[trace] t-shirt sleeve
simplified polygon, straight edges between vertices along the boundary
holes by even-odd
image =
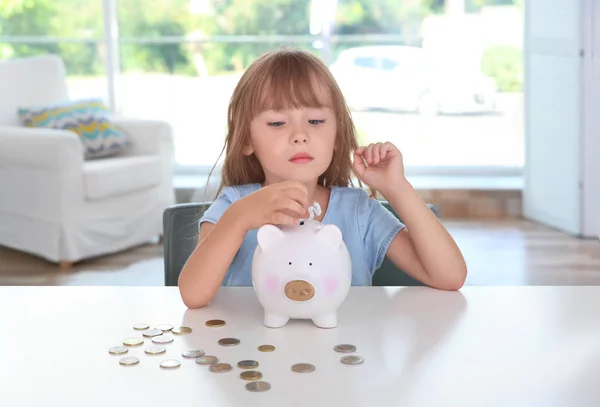
[[[234,202],[238,197],[236,191],[231,187],[224,187],[218,196],[204,213],[200,219],[198,223],[199,229],[203,222],[208,222],[216,224],[225,211],[228,209],[232,202]]]
[[[394,238],[405,226],[404,224],[387,209],[378,200],[370,198],[365,191],[361,191],[358,204],[358,218],[359,230],[363,239],[363,243],[365,248],[365,260],[372,274],[381,266],[390,244]]]

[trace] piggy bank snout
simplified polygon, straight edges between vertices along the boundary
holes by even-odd
[[[294,301],[307,301],[314,297],[315,290],[314,286],[310,283],[304,280],[294,280],[287,283],[284,290],[286,297]]]

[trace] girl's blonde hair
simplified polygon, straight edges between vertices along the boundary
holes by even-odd
[[[221,175],[221,182],[215,196],[219,194],[224,187],[252,183],[262,183],[266,180],[263,170],[256,156],[243,154],[244,147],[250,143],[250,123],[263,110],[306,107],[323,107],[319,92],[324,90],[331,100],[337,126],[337,131],[333,159],[326,171],[318,178],[318,184],[324,187],[335,186],[353,186],[351,177],[356,174],[352,166],[351,155],[358,145],[349,109],[338,85],[326,65],[317,57],[306,51],[293,49],[281,49],[266,53],[253,62],[242,76],[233,92],[228,109],[228,131],[223,149],[219,157],[226,152]],[[371,197],[375,195],[375,191],[369,187]],[[209,175],[209,179],[216,165],[216,162]],[[361,187],[360,179],[356,177]]]

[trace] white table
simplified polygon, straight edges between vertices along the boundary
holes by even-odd
[[[466,287],[460,292],[447,292],[424,288],[395,288],[367,287],[353,288],[339,312],[339,327],[320,330],[307,321],[294,321],[284,328],[270,329],[262,326],[262,310],[251,288],[224,288],[218,294],[211,305],[199,310],[187,310],[174,287],[0,287],[0,406],[152,406],[156,405],[201,406],[512,406],[588,406],[600,404],[600,287]],[[141,364],[130,367],[119,366],[120,356],[109,355],[108,348],[128,337],[142,335],[132,328],[133,323],[189,325],[194,331],[167,345],[167,355],[149,356],[142,351],[151,341],[129,351],[129,356],[138,356]],[[236,362],[254,358],[272,389],[257,394],[247,391]],[[207,367],[181,357],[182,350],[199,348],[235,366],[230,373],[210,373]],[[343,365],[333,347],[340,343],[353,343],[366,362],[356,366]],[[317,369],[309,374],[291,372],[292,363],[311,362]],[[181,368],[174,370],[160,369],[159,361],[168,358],[181,359]],[[222,337],[237,337],[242,341],[237,347],[222,347],[216,343]],[[228,324],[221,328],[207,328],[205,320],[223,318]],[[256,347],[262,344],[275,344],[276,352],[260,353]]]

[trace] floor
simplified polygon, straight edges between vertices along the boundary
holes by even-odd
[[[600,242],[596,240],[581,240],[542,226],[522,220],[498,221],[481,221],[445,220],[444,224],[455,238],[467,261],[470,270],[466,285],[600,285]],[[162,246],[154,243],[120,253],[78,263],[70,270],[65,271],[41,259],[0,246],[0,285],[163,285],[163,269]]]

